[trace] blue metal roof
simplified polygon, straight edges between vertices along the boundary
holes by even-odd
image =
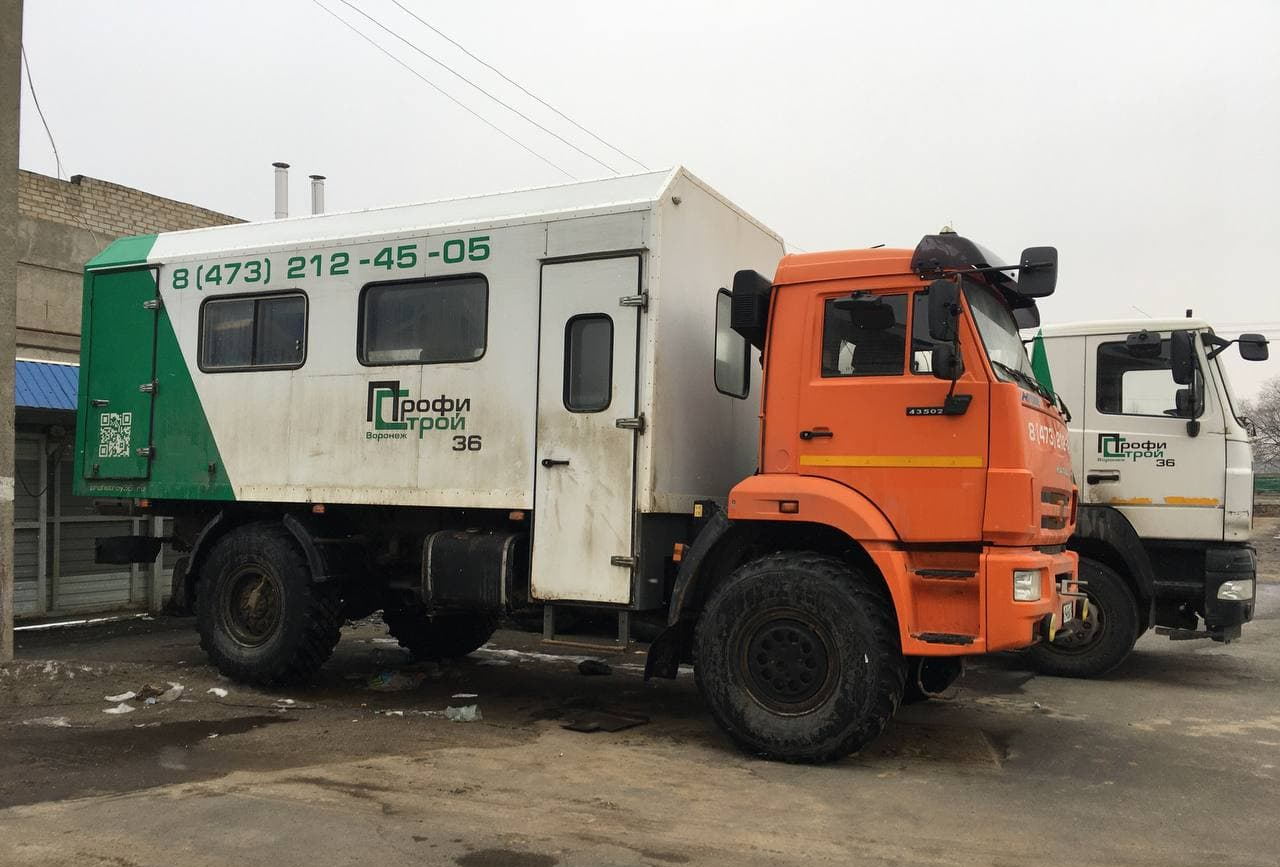
[[[18,360],[16,364],[15,389],[17,407],[76,411],[77,402],[79,365],[35,361]]]

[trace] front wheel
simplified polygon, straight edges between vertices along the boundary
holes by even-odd
[[[1075,634],[1060,635],[1054,642],[1037,644],[1027,651],[1030,660],[1039,672],[1056,676],[1085,678],[1103,675],[1115,669],[1132,651],[1140,632],[1138,608],[1134,595],[1124,578],[1107,566],[1097,561],[1081,557],[1079,563],[1079,574],[1083,585],[1081,589],[1087,597],[1089,610],[1081,631]]]
[[[340,637],[341,603],[333,584],[314,584],[305,556],[292,536],[281,524],[264,522],[237,527],[217,542],[203,568],[197,589],[196,612],[201,645],[221,673],[238,680],[267,686],[309,682],[332,653]]]
[[[859,750],[878,736],[901,702],[906,668],[891,604],[883,587],[843,562],[817,553],[787,552],[766,556],[741,566],[713,593],[700,618],[695,632],[695,671],[698,685],[717,722],[744,749],[771,759],[809,763],[826,762]]]

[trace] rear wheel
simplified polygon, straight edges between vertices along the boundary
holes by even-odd
[[[1079,562],[1079,572],[1083,585],[1081,589],[1088,598],[1089,610],[1081,631],[1075,634],[1060,635],[1054,642],[1037,644],[1026,652],[1037,670],[1047,674],[1066,677],[1093,677],[1105,674],[1116,668],[1131,652],[1140,633],[1138,607],[1133,593],[1122,576],[1100,562],[1082,557]]]
[[[203,649],[222,673],[238,680],[265,685],[279,685],[306,682],[312,678],[332,653],[340,637],[341,609],[335,586],[314,583],[305,557],[290,533],[277,523],[255,523],[234,529],[216,543],[205,564],[197,592],[197,623]]]
[[[498,618],[495,613],[476,611],[428,615],[421,606],[384,610],[383,619],[393,637],[417,659],[439,659],[465,656],[485,644],[497,628]]]
[[[840,560],[813,553],[787,552],[764,557],[741,566],[713,594],[702,613],[695,633],[695,669],[699,687],[719,725],[743,748],[766,757],[791,762],[826,762],[856,751],[878,736],[901,702],[906,667],[890,602],[884,589]]]

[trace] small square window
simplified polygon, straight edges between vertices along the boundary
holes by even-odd
[[[572,317],[566,325],[564,373],[564,406],[572,412],[590,413],[602,411],[610,405],[612,389],[613,320],[605,314],[589,314]]]
[[[307,304],[305,297],[298,293],[270,296],[215,298],[207,300],[201,309],[199,366],[202,371],[213,372],[256,369],[293,369],[303,366],[306,350]]]
[[[860,293],[855,295],[827,299],[824,308],[821,373],[823,377],[842,377],[900,375],[904,372],[906,349],[907,295],[874,296]]]
[[[366,285],[361,298],[359,361],[365,365],[427,364],[476,361],[484,355],[487,336],[487,281],[478,275]]]

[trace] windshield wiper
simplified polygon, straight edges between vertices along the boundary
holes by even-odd
[[[1011,375],[1020,382],[1028,386],[1052,405],[1061,410],[1066,421],[1070,421],[1071,415],[1065,403],[1060,396],[1046,387],[1033,376],[1019,369],[1010,366],[994,359],[990,359],[992,364]]]

